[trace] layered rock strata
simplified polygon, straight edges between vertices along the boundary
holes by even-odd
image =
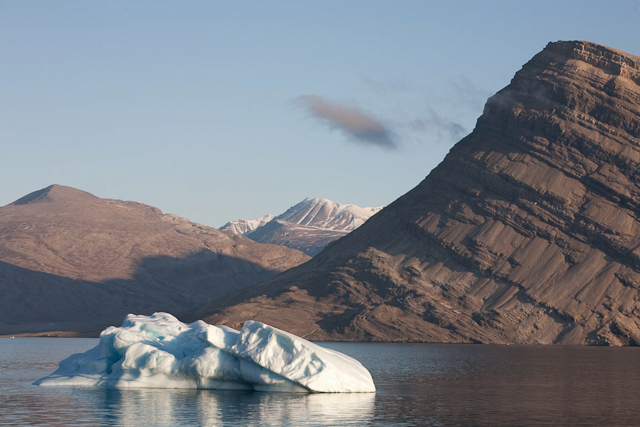
[[[237,327],[247,317],[260,320],[311,339],[448,342],[640,345],[640,78],[640,58],[612,48],[580,41],[550,43],[518,71],[509,85],[489,99],[473,132],[455,145],[441,164],[420,184],[349,235],[332,244],[312,260],[252,289],[252,293],[201,308],[196,314],[210,322]]]

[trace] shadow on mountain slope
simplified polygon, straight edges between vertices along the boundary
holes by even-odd
[[[132,279],[116,279],[99,282],[79,280],[31,270],[0,261],[0,335],[54,331],[76,331],[99,330],[109,325],[119,325],[127,313],[148,314],[158,311],[177,313],[193,309],[228,293],[274,276],[277,272],[243,259],[203,250],[182,259],[167,256],[147,257],[141,261]]]

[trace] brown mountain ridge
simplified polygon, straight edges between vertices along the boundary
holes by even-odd
[[[257,243],[249,239],[195,223],[175,215],[163,214],[159,209],[139,203],[99,198],[89,193],[65,186],[53,185],[28,195],[9,205],[0,208],[0,334],[93,330],[121,322],[127,313],[180,312],[192,309],[210,300],[265,279],[310,259],[301,252],[278,246]]]
[[[310,261],[232,297],[209,304],[192,314],[209,322],[237,327],[244,319],[257,319],[314,340],[337,340],[624,345],[640,345],[640,58],[609,47],[581,41],[553,42],[521,68],[509,85],[488,100],[473,132],[454,146],[443,162],[417,186],[347,236],[333,243]]]

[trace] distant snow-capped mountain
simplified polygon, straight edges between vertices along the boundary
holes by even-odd
[[[242,219],[226,223],[220,230],[226,231],[230,231],[235,234],[242,235],[244,236],[252,232],[258,228],[263,226],[275,218],[275,215],[267,214],[257,219],[251,220],[244,220]]]
[[[352,204],[340,204],[324,198],[308,198],[290,208],[276,219],[300,225],[316,227],[329,230],[334,230],[351,231],[357,228],[373,215],[384,207],[367,207],[363,208]]]
[[[297,249],[313,256],[320,252],[326,245],[356,229],[384,207],[361,207],[351,204],[340,204],[324,198],[308,198],[293,206],[279,216],[267,215],[255,220],[245,220],[231,221],[219,229],[222,230],[244,235],[257,242],[274,244]]]

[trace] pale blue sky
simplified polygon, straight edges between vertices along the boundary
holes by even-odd
[[[462,135],[471,131],[487,97],[506,85],[517,70],[550,41],[574,39],[589,40],[640,55],[640,7],[638,1],[535,1],[518,2],[494,1],[297,1],[281,2],[143,1],[0,1],[0,90],[0,206],[52,183],[74,186],[102,197],[141,201],[206,225],[220,226],[229,220],[280,213],[307,196],[366,206],[387,204],[419,183]],[[396,149],[366,143],[314,114],[309,98],[368,115],[392,136]]]

